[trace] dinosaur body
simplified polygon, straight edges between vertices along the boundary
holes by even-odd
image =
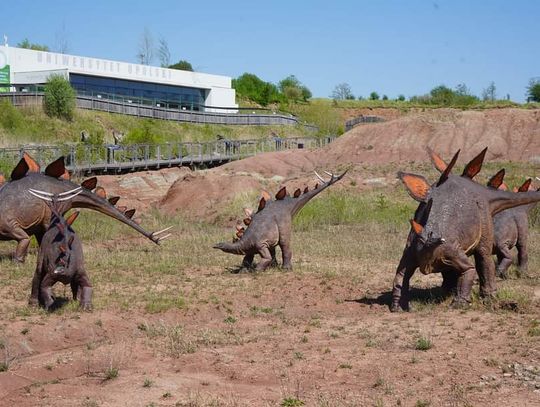
[[[252,215],[248,222],[249,226],[239,235],[240,239],[232,243],[218,243],[214,247],[228,253],[244,255],[243,266],[250,267],[256,254],[260,254],[261,260],[255,269],[261,271],[270,266],[275,259],[275,249],[278,245],[282,252],[282,268],[287,269],[292,269],[292,258],[291,239],[292,221],[294,217],[306,203],[322,191],[342,178],[345,172],[337,177],[332,175],[330,180],[310,191],[306,188],[303,195],[299,189],[295,191],[294,196],[289,196],[284,187],[277,193],[275,200],[268,200],[264,197],[260,200],[258,212]]]
[[[447,276],[447,283],[450,287],[457,280],[455,305],[467,304],[470,300],[471,290],[476,271],[479,275],[481,296],[491,296],[495,291],[495,268],[492,256],[494,233],[492,217],[503,210],[540,201],[540,192],[514,193],[490,189],[471,180],[479,172],[485,154],[485,150],[467,165],[462,176],[455,176],[450,173],[457,159],[458,153],[444,169],[438,181],[430,186],[423,177],[400,172],[398,176],[405,184],[411,196],[420,203],[411,222],[412,227],[403,254],[396,271],[393,287],[391,310],[408,309],[408,299],[409,281],[417,267],[424,273],[438,271]],[[476,259],[474,264],[468,257],[472,255]]]
[[[71,227],[79,212],[74,212],[67,220],[58,212],[59,206],[54,202],[50,209],[53,214],[49,228],[43,235],[39,250],[36,269],[32,283],[32,289],[29,301],[30,305],[42,304],[48,311],[53,304],[52,288],[55,283],[60,282],[64,284],[70,284],[74,300],[80,299],[80,305],[83,310],[91,310],[92,287],[84,267],[83,251],[81,241]]]
[[[497,214],[493,217],[494,231],[494,241],[493,252],[497,257],[497,263],[496,272],[499,277],[506,278],[508,269],[512,263],[512,255],[511,250],[516,246],[518,254],[517,260],[521,275],[526,275],[528,267],[528,253],[527,246],[529,230],[528,219],[530,211],[537,205],[534,203],[505,210]],[[529,191],[532,180],[528,179],[516,192],[524,192]]]
[[[45,202],[29,193],[29,188],[59,194],[79,188],[83,191],[71,200],[61,202],[58,210],[62,215],[72,208],[89,208],[105,214],[128,225],[156,243],[164,238],[156,236],[160,233],[151,233],[146,231],[130,218],[134,215],[134,210],[123,212],[113,205],[118,201],[117,197],[107,200],[103,188],[96,187],[97,179],[92,177],[79,185],[67,180],[63,157],[50,164],[43,173],[39,173],[39,166],[26,154],[13,171],[11,175],[11,180],[0,187],[0,240],[14,240],[18,242],[14,257],[16,261],[24,262],[30,241],[30,236],[35,235],[39,244],[51,221],[51,211]],[[91,191],[95,189],[95,193]]]

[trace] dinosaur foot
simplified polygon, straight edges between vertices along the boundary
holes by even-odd
[[[29,306],[34,307],[38,307],[39,305],[39,300],[36,298],[29,298],[28,303]]]
[[[80,309],[83,311],[87,312],[91,312],[93,309],[92,304],[90,303],[81,303],[80,305]]]
[[[466,299],[456,296],[450,305],[451,308],[456,309],[467,309],[470,305],[470,301]]]
[[[410,312],[411,310],[411,309],[408,303],[406,304],[392,303],[390,306],[390,312],[394,313],[403,311],[406,312]]]

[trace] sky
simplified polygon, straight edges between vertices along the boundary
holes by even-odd
[[[473,94],[479,95],[493,80],[499,99],[510,95],[513,101],[524,102],[529,79],[540,76],[540,1],[528,0],[332,0],[247,1],[95,0],[90,2],[56,0],[38,1],[21,0],[13,1],[2,0],[0,4],[0,35],[7,34],[9,46],[15,46],[27,37],[30,42],[48,45],[54,52],[65,42],[69,54],[131,62],[136,62],[139,45],[145,31],[149,32],[157,45],[160,37],[167,42],[173,62],[187,59],[197,71],[236,77],[246,72],[253,73],[263,80],[275,83],[292,74],[312,91],[314,97],[330,97],[336,84],[348,83],[354,95],[367,97],[372,91],[395,99],[400,93],[407,97],[425,94],[436,86],[443,84],[452,88],[464,82]],[[159,65],[157,57],[152,64]]]

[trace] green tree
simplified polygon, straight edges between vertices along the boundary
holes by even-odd
[[[374,91],[370,93],[369,98],[371,100],[379,100],[380,97],[378,93]]]
[[[398,101],[405,101],[405,96],[402,94],[400,94],[397,98]]]
[[[46,51],[46,52],[50,51],[50,49],[47,45],[43,45],[35,43],[31,43],[26,37],[24,40],[17,44],[17,47],[39,51]]]
[[[444,105],[450,105],[454,102],[455,94],[453,90],[444,85],[440,85],[430,90],[431,101],[433,104]]]
[[[269,82],[265,82],[255,75],[250,73],[245,73],[232,81],[232,85],[239,97],[251,100],[263,106],[280,101],[280,95],[276,86]]]
[[[184,60],[180,60],[180,61],[174,64],[168,66],[168,68],[172,69],[188,71],[194,72],[192,65],[188,61]]]
[[[67,120],[72,120],[75,109],[75,91],[71,86],[68,80],[61,75],[51,75],[46,82],[44,93],[44,109],[46,114],[51,117],[56,117]]]
[[[531,79],[527,88],[527,96],[529,101],[538,102],[540,102],[540,79]]]
[[[302,100],[307,101],[312,95],[310,90],[297,79],[294,75],[290,75],[282,80],[278,84],[278,88],[287,100],[294,101]]]

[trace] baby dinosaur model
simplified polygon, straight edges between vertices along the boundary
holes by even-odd
[[[493,224],[492,217],[503,210],[540,201],[540,192],[515,193],[493,190],[471,180],[480,170],[487,148],[468,163],[461,176],[452,175],[451,171],[457,160],[459,150],[448,165],[443,162],[436,163],[442,171],[440,179],[431,186],[424,177],[399,171],[398,176],[405,185],[411,197],[420,203],[411,222],[411,230],[401,259],[398,265],[393,285],[391,311],[408,310],[408,299],[409,281],[417,267],[425,274],[435,271],[439,271],[457,279],[457,287],[453,305],[458,306],[468,304],[470,300],[471,290],[476,271],[480,281],[480,291],[482,296],[491,296],[496,291],[495,278],[495,267],[491,255],[493,248]],[[474,255],[475,263],[469,260],[469,255]]]
[[[530,211],[537,205],[533,203],[505,210],[495,215],[493,219],[494,229],[494,241],[493,252],[497,257],[497,263],[496,272],[499,277],[504,278],[508,277],[507,272],[512,262],[512,255],[511,250],[516,246],[518,253],[518,266],[522,275],[526,275],[528,267],[528,252],[527,248],[528,234],[528,219]],[[532,179],[529,178],[515,191],[520,193],[529,191],[531,187]],[[502,177],[500,181],[496,179],[491,179],[487,185],[497,190],[502,184]]]
[[[72,193],[55,195],[45,192],[32,189],[28,191],[36,197],[45,200],[52,213],[51,223],[42,238],[37,260],[36,270],[33,278],[31,294],[29,301],[30,305],[42,304],[47,311],[54,303],[52,292],[53,285],[58,282],[71,285],[73,300],[79,299],[81,308],[87,311],[91,310],[92,287],[84,267],[83,253],[81,241],[71,227],[80,212],[73,212],[66,220],[61,214],[62,202],[69,200],[80,194],[82,190]]]
[[[331,177],[329,181],[325,181],[316,173],[322,183],[321,187],[317,185],[310,192],[306,186],[303,192],[297,188],[292,197],[288,195],[285,187],[281,188],[275,196],[275,200],[265,199],[264,195],[259,202],[258,211],[249,218],[249,225],[245,230],[241,230],[237,235],[239,239],[232,243],[225,242],[217,244],[213,247],[228,253],[244,255],[243,266],[248,268],[252,264],[255,254],[261,255],[261,260],[256,267],[256,271],[262,271],[269,267],[275,257],[275,249],[278,245],[282,252],[282,267],[288,270],[292,269],[291,231],[293,218],[305,204],[322,191],[343,178],[347,171],[338,176],[328,173]]]
[[[160,235],[168,229],[152,233],[146,231],[130,218],[135,214],[135,210],[120,211],[115,205],[119,198],[113,197],[106,199],[105,189],[96,186],[97,181],[95,177],[85,180],[80,186],[68,180],[69,175],[65,168],[63,156],[56,160],[47,166],[44,173],[40,173],[40,167],[26,152],[12,172],[10,179],[0,187],[0,240],[14,240],[18,242],[14,257],[15,261],[24,262],[30,241],[30,236],[35,235],[39,244],[51,220],[51,211],[44,201],[29,193],[29,189],[35,189],[57,194],[76,191],[82,191],[72,199],[63,202],[59,210],[62,215],[72,208],[89,208],[100,212],[128,225],[157,244],[171,234]]]

